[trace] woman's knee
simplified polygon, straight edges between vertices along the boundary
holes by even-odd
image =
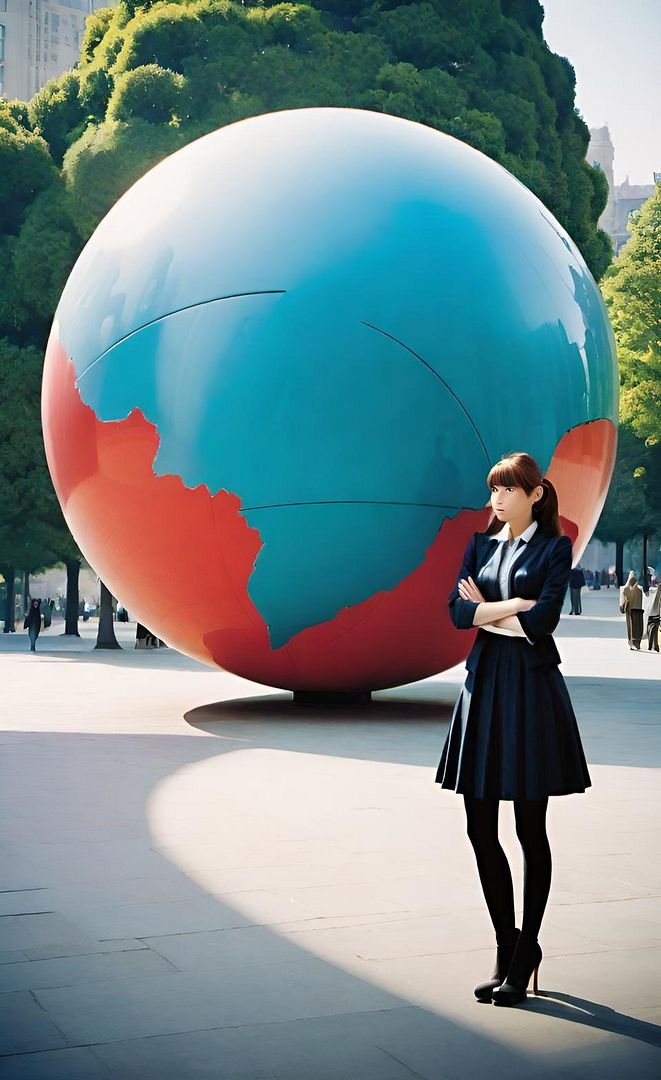
[[[524,851],[528,848],[537,849],[548,842],[546,830],[546,815],[548,803],[548,799],[541,800],[527,800],[515,801],[515,823],[517,836]]]
[[[471,799],[465,796],[466,818],[466,825],[468,838],[475,850],[485,849],[498,844],[498,800],[488,799]]]

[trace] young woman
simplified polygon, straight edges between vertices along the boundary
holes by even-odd
[[[552,634],[559,620],[571,570],[572,542],[561,530],[556,492],[532,456],[516,452],[499,461],[487,475],[494,518],[486,533],[476,533],[470,541],[449,604],[451,619],[458,629],[480,628],[465,665],[468,673],[454,711],[435,781],[463,795],[469,833],[488,910],[496,933],[497,957],[493,977],[475,988],[476,999],[511,1006],[525,999],[529,980],[534,971],[534,993],[542,952],[537,940],[550,888],[552,862],[545,821],[549,796],[583,792],[591,783],[576,721],[565,683],[558,669],[560,659]],[[511,870],[498,838],[499,800],[513,801],[517,834],[524,854],[524,903],[521,929],[516,928]]]

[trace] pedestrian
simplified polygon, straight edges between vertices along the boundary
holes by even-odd
[[[41,628],[41,612],[40,608],[41,602],[39,599],[32,599],[29,610],[26,614],[24,622],[24,629],[28,629],[28,634],[30,645],[30,651],[36,652],[36,641],[39,635]]]
[[[584,573],[579,563],[576,567],[571,570],[569,581],[570,596],[571,602],[571,609],[569,614],[574,615],[582,615],[581,590],[585,585],[586,581]]]
[[[487,478],[493,516],[486,532],[473,534],[448,603],[452,622],[458,630],[480,628],[466,663],[467,675],[455,707],[435,781],[464,796],[468,836],[474,849],[479,876],[496,937],[497,959],[492,978],[474,988],[477,1000],[512,1006],[524,1000],[531,975],[537,993],[537,974],[542,957],[538,936],[550,890],[552,859],[545,823],[549,796],[583,792],[591,782],[571,701],[558,667],[560,657],[552,635],[559,619],[571,572],[572,542],[561,530],[556,491],[535,460],[525,453],[512,453],[492,467]],[[509,864],[498,838],[499,801],[513,801],[517,833],[524,855],[523,919],[520,930],[515,926],[513,886]]]
[[[630,650],[640,650],[640,645],[643,634],[643,592],[632,569],[625,584],[621,589],[620,610],[626,617],[627,635]]]
[[[151,630],[146,627],[142,624],[138,622],[136,625],[136,637],[135,648],[149,649],[158,647],[158,638],[153,634]]]
[[[659,652],[659,628],[661,620],[661,585],[658,584],[650,588],[650,592],[647,610],[647,629],[648,651],[654,651]]]
[[[52,613],[54,602],[49,596],[44,602],[43,613],[43,628],[47,629],[51,626],[52,618]]]

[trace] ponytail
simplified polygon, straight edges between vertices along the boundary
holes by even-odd
[[[544,491],[540,499],[533,504],[532,510],[534,518],[538,523],[542,531],[547,535],[563,535],[558,510],[558,499],[556,491],[550,480],[545,477],[540,481]]]

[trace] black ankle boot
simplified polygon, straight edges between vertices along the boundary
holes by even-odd
[[[495,968],[491,979],[476,986],[474,992],[476,999],[481,1002],[490,1002],[492,998],[492,991],[504,981],[513,958],[520,931],[516,927],[497,941],[497,954]]]
[[[533,990],[536,995],[538,991],[538,971],[542,958],[542,951],[537,941],[532,941],[520,935],[505,981],[492,991],[492,1000],[495,1005],[502,1006],[510,1006],[515,1005],[526,999],[528,985],[531,977],[534,973]]]

